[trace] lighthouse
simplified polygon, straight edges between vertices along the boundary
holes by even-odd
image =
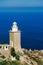
[[[17,23],[15,22],[13,22],[12,28],[9,33],[10,41],[11,48],[12,46],[15,50],[16,51],[20,51],[21,49],[21,31],[19,30],[18,29]]]

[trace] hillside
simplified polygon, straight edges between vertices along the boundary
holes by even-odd
[[[31,50],[23,49],[22,48],[23,53],[19,52],[15,52],[15,50],[11,49],[14,51],[11,51],[11,56],[8,58],[4,57],[6,56],[0,55],[0,65],[43,65],[43,50],[33,50],[29,49]]]

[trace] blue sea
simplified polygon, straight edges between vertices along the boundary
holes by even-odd
[[[21,8],[17,9],[17,8],[13,10],[14,9],[9,9],[8,11],[8,7],[6,11],[6,7],[4,10],[4,8],[0,8],[0,43],[1,41],[4,45],[4,43],[9,43],[9,32],[12,26],[12,24],[15,20],[18,24],[19,31],[20,29],[21,31],[21,44],[22,48],[31,49],[29,48],[34,49],[40,49],[38,50],[43,49],[43,10],[41,11],[39,11],[43,8],[38,8],[40,9],[36,8],[31,9],[33,8],[25,8],[19,9]]]

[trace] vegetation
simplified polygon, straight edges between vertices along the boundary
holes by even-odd
[[[39,60],[38,61],[38,65],[43,65],[43,61]]]
[[[43,61],[38,57],[41,56],[43,57],[43,53],[42,55],[39,51],[33,51],[33,53],[37,53],[38,52],[39,53],[38,56],[34,56],[34,54],[32,54],[32,53],[25,50],[23,50],[24,54],[30,57],[30,59],[31,59],[37,62],[38,65],[43,65]]]
[[[11,61],[12,65],[19,65],[21,64],[17,61],[12,61],[12,63]]]
[[[23,50],[24,54],[29,56],[30,58],[32,55],[32,53],[30,53],[27,51]]]
[[[11,56],[15,57],[16,55],[14,48],[12,46],[11,51]]]
[[[12,62],[8,61],[2,61],[1,63],[0,61],[0,65],[28,65],[26,63],[22,64],[20,62],[16,61],[10,61]]]
[[[17,53],[16,56],[15,56],[18,61],[20,56],[18,54]]]
[[[43,65],[43,61],[38,58],[39,57],[31,57],[31,59],[32,59],[38,63],[38,65]]]
[[[19,56],[20,57],[18,53],[15,52],[14,48],[11,48],[11,56],[15,57],[18,61],[19,60]]]
[[[7,61],[2,61],[1,63],[0,61],[0,65],[6,65],[7,63]]]
[[[6,58],[3,54],[1,57],[1,58],[5,59]]]

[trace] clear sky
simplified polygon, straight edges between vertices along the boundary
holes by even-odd
[[[20,6],[18,7],[24,6],[22,7],[27,6],[43,6],[43,0],[0,0],[0,7],[17,7]]]

